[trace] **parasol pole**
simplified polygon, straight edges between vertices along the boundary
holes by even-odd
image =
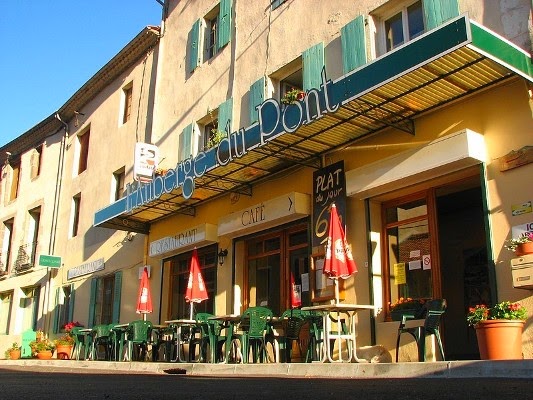
[[[339,289],[339,285],[338,278],[336,278],[334,279],[335,297],[336,305],[338,305],[340,301]]]
[[[191,300],[190,305],[190,320],[193,320],[193,303]]]

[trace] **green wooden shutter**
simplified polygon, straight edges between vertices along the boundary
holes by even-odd
[[[68,322],[73,321],[74,321],[74,309],[75,303],[74,298],[75,300],[75,295],[74,284],[71,284],[70,289],[69,308]]]
[[[218,111],[218,130],[225,131],[228,129],[226,132],[231,133],[232,109],[233,103],[231,98],[220,104]]]
[[[61,288],[56,288],[54,314],[53,332],[58,334],[59,330],[60,308],[59,303],[59,301]]]
[[[423,9],[426,27],[425,25],[426,31],[428,31],[440,25],[444,22],[450,19],[459,15],[459,9],[457,0],[423,0]]]
[[[96,302],[96,298],[98,286],[98,278],[94,278],[91,280],[90,297],[89,305],[88,322],[88,326],[93,326],[95,323],[94,319]]]
[[[200,65],[201,61],[201,51],[202,47],[201,38],[201,21],[199,18],[193,25],[189,35],[190,46],[189,51],[189,71],[192,72]]]
[[[122,278],[122,271],[117,271],[115,274],[114,287],[113,306],[112,323],[119,323],[120,315],[121,298]]]
[[[257,110],[254,108],[265,100],[265,77],[261,77],[261,78],[251,85],[250,89],[249,98],[249,110],[250,122],[252,123],[258,120]]]
[[[343,59],[343,71],[345,74],[363,65],[367,62],[366,44],[365,23],[364,17],[361,15],[341,28],[342,57]]]
[[[185,127],[180,135],[179,140],[179,147],[180,161],[186,160],[193,155],[192,143],[193,137],[193,124],[191,123]]]
[[[322,42],[306,50],[302,53],[303,65],[303,89],[306,91],[312,88],[319,88],[321,81],[321,71],[325,64],[324,61],[324,45]]]
[[[221,0],[219,7],[219,22],[217,44],[217,51],[229,43],[231,35],[231,0]]]

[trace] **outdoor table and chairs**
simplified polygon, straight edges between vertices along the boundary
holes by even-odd
[[[175,359],[170,361],[179,362],[186,362],[190,361],[185,357],[185,344],[189,345],[191,332],[196,325],[197,325],[197,321],[194,319],[176,319],[164,321],[168,324],[174,329],[174,339],[176,351],[176,355]]]
[[[90,354],[90,350],[92,346],[92,328],[73,327],[72,330],[72,334],[74,338],[74,346],[72,355],[78,360],[84,360],[88,359]]]
[[[367,360],[358,358],[356,349],[357,328],[356,314],[360,311],[365,310],[375,310],[376,307],[372,305],[346,304],[329,304],[305,307],[302,307],[302,311],[314,311],[323,312],[323,348],[322,361],[337,362],[367,362]],[[333,353],[335,342],[338,342],[338,357],[334,360]],[[343,357],[342,345],[344,342],[347,354],[347,358]]]
[[[216,323],[212,327],[218,331],[217,340],[217,344],[219,345],[220,353],[216,358],[221,360],[226,363],[229,363],[236,360],[232,357],[232,351],[233,341],[235,338],[235,332],[236,326],[241,320],[241,315],[237,314],[227,314],[229,315],[213,316],[208,318],[209,321],[212,321]],[[225,336],[222,335],[222,331],[225,331]],[[223,337],[223,343],[221,341]],[[223,353],[221,352],[223,347]]]

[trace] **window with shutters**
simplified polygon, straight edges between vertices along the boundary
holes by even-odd
[[[19,186],[20,182],[20,171],[21,169],[20,160],[16,160],[18,161],[10,162],[11,166],[11,182],[9,196],[9,201],[12,201],[16,199],[18,195]]]
[[[124,196],[125,192],[124,187],[125,189],[125,167],[122,167],[122,168],[118,170],[113,173],[112,186],[112,190],[111,192],[113,196],[112,201],[114,201],[118,200]]]
[[[377,32],[375,53],[379,56],[415,39],[424,33],[441,25],[447,21],[459,15],[459,9],[458,0],[400,0],[387,2],[371,13],[372,20],[375,26]]]
[[[21,307],[23,310],[22,324],[21,331],[25,331],[29,329],[36,330],[37,328],[38,310],[40,290],[40,286],[34,286],[32,287],[21,288],[23,294],[20,300]]]
[[[14,222],[14,218],[4,221],[2,247],[2,251],[0,255],[0,274],[3,275],[7,274],[10,270],[9,266],[11,265],[14,260],[13,259],[12,248],[13,250],[13,236]]]
[[[57,332],[68,323],[72,321],[73,310],[72,309],[73,304],[71,304],[73,296],[72,289],[72,285],[67,285],[59,288],[58,292],[57,305],[56,304],[57,310]]]
[[[0,293],[0,335],[5,335],[9,334],[10,323],[11,317],[11,312],[13,301],[13,290],[8,292],[4,292]]]
[[[266,88],[266,98],[273,98],[281,102],[284,96],[286,96],[288,92],[294,89],[303,90],[303,71],[302,58],[298,57],[297,59],[279,69],[269,76],[269,83]]]
[[[221,0],[217,5],[201,18],[195,21],[189,33],[188,42],[188,59],[189,71],[192,72],[203,62],[211,60],[217,54],[230,42],[231,35],[232,5],[232,0]]]
[[[115,287],[115,274],[100,278],[98,283],[95,304],[94,324],[109,324],[113,322],[113,302]]]
[[[132,103],[133,88],[133,84],[131,81],[129,84],[122,89],[122,124],[124,124],[129,121],[131,117]]]
[[[34,266],[36,265],[36,258],[37,248],[39,237],[40,224],[41,214],[41,207],[37,207],[29,211],[28,239],[29,251],[30,249],[31,254],[29,254],[30,259],[29,260],[30,264]]]
[[[42,155],[44,144],[33,149],[31,156],[31,180],[35,179],[39,176],[41,171]]]
[[[77,148],[78,164],[78,168],[77,173],[80,174],[87,169],[88,161],[89,144],[90,136],[90,131],[88,130],[82,134],[77,136]]]
[[[72,197],[71,214],[71,223],[70,238],[74,237],[78,235],[80,217],[81,197],[81,193],[80,193]]]

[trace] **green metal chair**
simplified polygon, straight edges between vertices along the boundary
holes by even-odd
[[[129,322],[129,326],[126,335],[126,340],[128,347],[128,360],[133,362],[134,348],[137,347],[138,349],[138,357],[135,357],[139,360],[145,360],[148,348],[151,343],[152,323],[149,321],[139,320]]]
[[[242,355],[244,364],[249,362],[249,352],[252,351],[252,358],[254,363],[258,361],[263,361],[267,359],[266,344],[266,337],[269,333],[269,320],[273,317],[273,313],[269,308],[259,306],[255,307],[251,307],[244,311],[241,317],[241,321],[240,326],[241,332],[236,335],[241,344]]]
[[[101,324],[93,327],[92,331],[92,335],[91,358],[94,360],[99,360],[99,351],[103,346],[104,352],[104,360],[110,361],[113,347],[111,331],[111,326],[108,324]]]
[[[216,349],[216,340],[210,329],[208,318],[213,316],[213,314],[207,313],[197,313],[195,318],[197,325],[192,330],[189,342],[189,361],[203,362],[207,360],[207,348],[209,348],[212,354],[215,347]],[[196,357],[196,348],[198,345],[198,357]]]
[[[292,352],[293,342],[296,342],[298,346],[300,354],[303,355],[302,340],[300,336],[303,327],[311,322],[309,318],[309,312],[298,309],[289,309],[284,311],[281,317],[284,335],[281,345],[283,352],[285,362],[292,362]],[[309,343],[305,346],[306,360],[307,362],[307,356]]]
[[[402,334],[405,333],[412,335],[416,342],[418,350],[418,362],[426,361],[425,346],[426,336],[435,335],[441,356],[443,361],[445,360],[444,352],[439,329],[441,319],[447,307],[447,303],[445,299],[434,299],[426,302],[424,306],[425,320],[423,326],[407,327],[405,325],[407,320],[416,318],[414,316],[406,315],[403,316],[398,329],[396,348],[396,362],[398,362],[399,354],[400,339]]]

